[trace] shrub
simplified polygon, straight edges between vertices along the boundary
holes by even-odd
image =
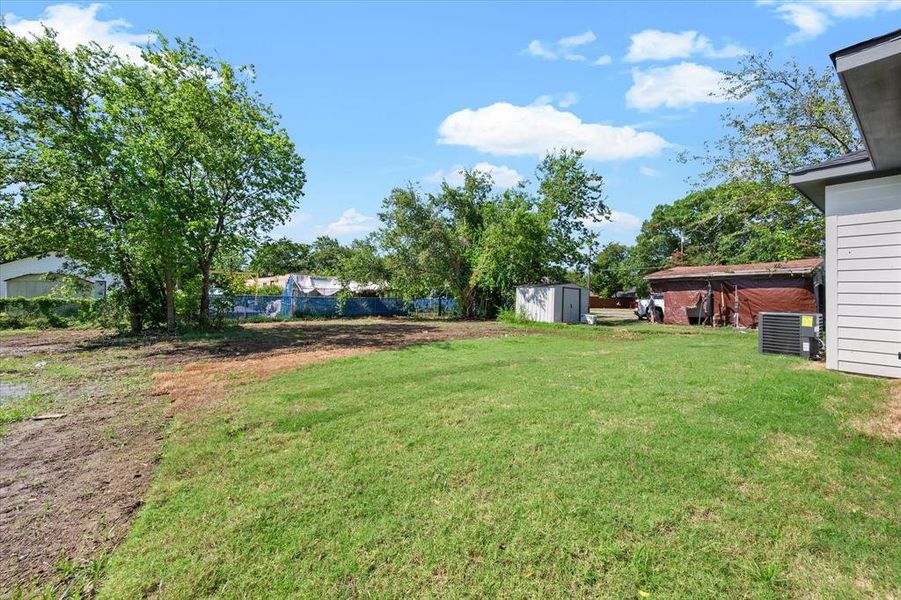
[[[516,312],[516,310],[511,308],[499,310],[497,318],[499,322],[522,324],[530,322],[526,319],[524,314]]]
[[[22,297],[0,298],[0,328],[45,327],[65,327],[74,323],[84,324],[93,323],[96,318],[100,302],[86,298],[61,298],[45,296],[28,298]]]

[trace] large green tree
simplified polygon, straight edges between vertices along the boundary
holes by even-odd
[[[383,292],[387,286],[390,278],[386,260],[380,252],[375,238],[371,236],[364,239],[358,239],[353,241],[347,246],[339,263],[335,276],[342,281],[345,285],[353,281],[364,284],[369,283],[377,283]]]
[[[666,266],[674,253],[681,253],[679,260],[688,264],[717,264],[785,260],[814,256],[822,251],[821,217],[796,201],[796,195],[784,187],[770,184],[732,181],[715,187],[693,192],[671,204],[659,205],[642,225],[632,256],[649,269]]]
[[[309,245],[282,237],[277,240],[268,240],[260,244],[255,250],[249,264],[250,270],[260,275],[266,276],[309,272],[312,264],[311,249]]]
[[[781,65],[774,64],[773,53],[748,55],[742,59],[737,70],[725,73],[723,94],[731,101],[722,115],[724,135],[705,146],[702,154],[682,153],[682,161],[698,161],[708,167],[698,180],[703,185],[717,185],[682,204],[699,204],[696,223],[686,223],[681,216],[671,215],[686,232],[697,240],[718,231],[721,239],[705,241],[702,249],[696,243],[697,261],[706,253],[709,260],[732,262],[744,260],[775,260],[815,255],[821,251],[824,235],[823,217],[814,206],[787,184],[787,174],[805,166],[862,148],[862,144],[852,113],[832,69],[801,68],[794,60]],[[655,226],[652,236],[666,235]],[[681,212],[674,202],[672,212]],[[659,222],[669,219],[660,214]]]
[[[514,285],[538,281],[544,277],[562,279],[567,269],[584,264],[583,248],[594,236],[590,225],[609,213],[602,196],[602,178],[584,166],[581,152],[565,150],[547,155],[538,168],[538,193],[530,193],[523,186],[495,194],[490,176],[480,172],[465,172],[462,186],[453,186],[445,182],[437,194],[424,194],[413,186],[394,189],[384,202],[380,218],[383,226],[377,235],[391,278],[392,286],[408,296],[437,293],[445,293],[457,299],[464,315],[489,314],[510,302]]]
[[[128,126],[105,110],[123,94],[123,83],[117,76],[122,64],[116,56],[96,46],[81,46],[71,53],[61,49],[52,30],[32,39],[18,38],[0,25],[0,106],[3,118],[1,158],[5,184],[17,186],[15,203],[8,205],[2,228],[27,252],[44,253],[56,251],[87,264],[91,269],[116,273],[121,281],[133,331],[142,329],[147,300],[137,279],[147,270],[148,249],[141,244],[144,228],[141,221],[147,196],[131,148],[121,142],[131,135]]]
[[[605,245],[593,260],[591,271],[591,291],[602,297],[613,297],[617,292],[640,286],[641,271],[640,266],[635,265],[632,255],[632,249],[627,245],[616,242],[612,242]]]
[[[709,168],[701,178],[706,181],[749,180],[785,186],[787,174],[802,167],[862,148],[861,139],[848,103],[832,69],[802,68],[793,60],[777,66],[771,53],[749,54],[741,59],[738,69],[725,73],[723,94],[730,102],[721,117],[725,132],[720,138],[706,145],[704,153],[699,156],[684,152],[682,156],[685,160],[701,159]]]
[[[302,161],[271,108],[251,89],[253,73],[205,56],[192,41],[178,40],[173,44],[162,38],[142,52],[141,64],[129,63],[93,44],[68,52],[60,48],[53,31],[27,40],[0,26],[0,126],[4,190],[13,187],[15,200],[3,202],[3,246],[41,253],[55,250],[98,270],[119,275],[134,332],[141,329],[146,319],[156,320],[154,306],[162,296],[168,325],[174,327],[174,290],[180,277],[199,277],[197,319],[202,325],[209,321],[211,270],[223,256],[241,253],[296,208],[305,180]]]
[[[186,233],[184,240],[192,255],[201,278],[198,321],[203,325],[208,322],[210,306],[210,271],[221,253],[237,252],[261,240],[263,234],[286,220],[302,195],[305,178],[301,159],[274,111],[249,87],[253,82],[253,71],[248,67],[237,69],[225,62],[204,55],[192,41],[178,40],[174,45],[161,38],[157,44],[142,55],[161,84],[160,103],[166,117],[156,121],[167,147],[182,148],[173,164],[176,175],[173,208]]]
[[[342,262],[348,257],[348,249],[340,243],[337,239],[324,235],[316,238],[312,243],[310,247],[310,268],[313,273],[317,275],[337,276],[340,274]]]

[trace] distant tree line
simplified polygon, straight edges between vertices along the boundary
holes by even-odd
[[[268,276],[296,273],[303,273],[327,276],[339,276],[342,272],[344,262],[351,252],[350,248],[341,244],[337,239],[327,236],[319,236],[310,244],[293,241],[285,237],[274,240],[269,239],[261,242],[253,252],[247,268],[253,275]]]

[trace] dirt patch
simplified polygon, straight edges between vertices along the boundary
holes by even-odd
[[[146,492],[161,449],[167,414],[207,408],[225,396],[232,384],[264,378],[307,364],[380,350],[438,341],[533,333],[526,330],[504,328],[494,323],[462,322],[423,322],[383,319],[351,321],[295,322],[250,325],[213,335],[188,338],[149,335],[136,338],[110,336],[95,330],[50,331],[0,336],[0,358],[7,359],[9,369],[0,373],[4,385],[27,385],[28,389],[52,397],[53,411],[67,414],[66,418],[15,423],[0,439],[0,595],[56,580],[60,560],[82,565],[115,546],[123,539]]]
[[[4,332],[0,336],[0,357],[22,357],[37,354],[46,354],[62,352],[69,350],[78,343],[96,339],[103,334],[97,330],[72,330],[64,329],[62,330],[50,330],[21,334],[12,334]]]
[[[288,371],[306,364],[317,363],[375,351],[373,348],[339,348],[330,350],[314,350],[275,355],[271,357],[234,361],[219,361],[188,364],[183,371],[159,373],[154,375],[154,394],[169,396],[171,403],[167,410],[167,415],[171,416],[177,413],[192,412],[213,406],[225,396],[230,386],[239,383],[267,378],[278,373]]]

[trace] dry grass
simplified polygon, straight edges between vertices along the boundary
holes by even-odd
[[[876,416],[868,420],[854,422],[858,429],[865,433],[895,440],[901,439],[901,382],[895,382],[892,387],[892,392],[889,399],[885,404],[883,410],[879,411]]]

